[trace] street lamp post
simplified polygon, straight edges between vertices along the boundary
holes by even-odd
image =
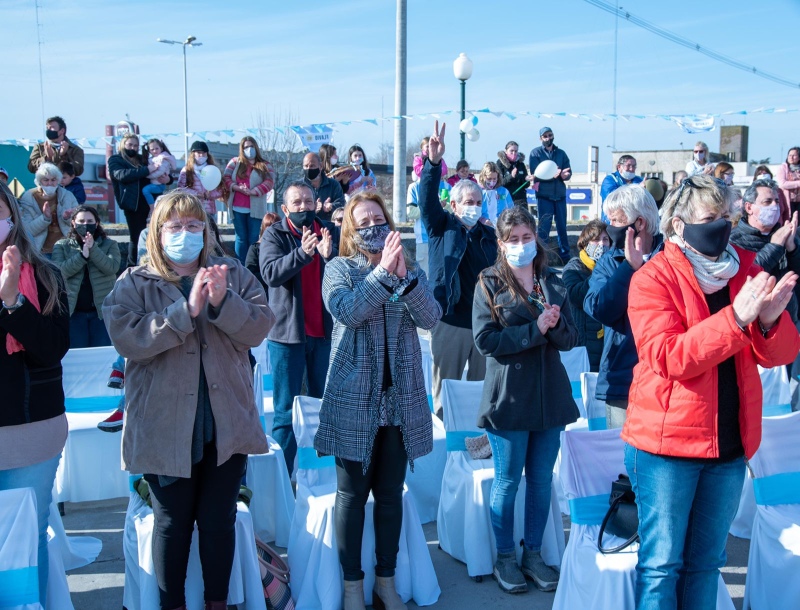
[[[189,144],[188,111],[188,89],[187,74],[186,47],[189,46],[195,47],[202,46],[202,43],[196,42],[196,37],[190,35],[184,42],[158,38],[157,42],[173,45],[177,44],[182,45],[183,55],[184,94],[184,130],[185,152],[185,159],[188,159]]]
[[[462,122],[465,118],[465,89],[466,81],[472,76],[473,62],[467,57],[465,53],[461,53],[453,63],[453,70],[455,78],[460,81],[461,89],[461,95],[460,118]],[[461,159],[465,159],[465,134],[462,130],[460,133],[460,149]]]

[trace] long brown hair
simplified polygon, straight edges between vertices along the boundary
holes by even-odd
[[[44,286],[48,293],[48,297],[42,309],[42,314],[49,315],[59,311],[61,306],[60,299],[60,292],[65,289],[60,280],[60,272],[46,260],[31,241],[23,226],[23,220],[18,201],[4,183],[0,182],[0,197],[6,202],[10,209],[13,226],[5,242],[6,246],[16,246],[20,253],[22,261],[31,265],[34,271],[35,279]]]
[[[491,306],[492,319],[496,322],[502,321],[499,315],[502,306],[495,303],[496,296],[506,291],[512,295],[512,300],[514,304],[521,302],[531,313],[538,314],[540,310],[527,300],[528,294],[514,275],[502,249],[498,247],[497,260],[491,269],[498,278],[500,282],[499,288],[493,297],[485,282],[485,271],[480,273],[479,282]],[[537,253],[533,263],[534,277],[540,280],[546,276],[548,264],[549,248],[538,238],[535,219],[528,210],[516,205],[503,211],[498,218],[495,229],[499,241],[508,241],[514,226],[526,226],[532,230],[537,246]]]
[[[92,206],[82,204],[73,209],[70,219],[72,223],[74,223],[75,219],[80,212],[89,212],[94,218],[96,225],[96,229],[93,235],[95,240],[108,238],[102,226],[98,211]],[[71,239],[75,239],[78,243],[83,244],[83,239],[76,231],[75,225],[71,224],[71,228],[67,237]]]
[[[187,156],[185,165],[186,181],[186,188],[193,188],[195,175],[195,170],[194,151],[190,151]],[[207,152],[207,165],[212,165],[216,166],[216,163],[211,153]],[[200,153],[205,151],[196,151]]]
[[[250,161],[244,156],[244,147],[246,142],[252,144],[256,152],[256,155],[253,161],[253,168],[261,175],[262,180],[271,174],[271,169],[269,163],[262,157],[260,149],[255,139],[251,136],[246,136],[240,141],[239,150],[237,178],[243,179],[246,175],[246,171]]]
[[[164,224],[173,216],[196,219],[205,223],[204,233],[204,246],[199,256],[198,262],[200,267],[206,267],[209,254],[213,252],[217,241],[213,236],[211,223],[199,198],[181,189],[176,189],[161,196],[153,210],[146,241],[147,253],[147,264],[150,268],[167,281],[177,284],[180,280],[180,276],[173,271],[165,254],[161,242],[161,231]]]

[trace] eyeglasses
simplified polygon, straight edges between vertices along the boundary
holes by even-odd
[[[699,150],[695,150],[692,152],[696,153],[700,153],[705,152],[705,151],[701,149]]]
[[[206,223],[198,221],[193,221],[185,224],[176,222],[165,223],[162,228],[168,233],[174,234],[183,231],[187,231],[191,233],[200,233],[204,230]]]

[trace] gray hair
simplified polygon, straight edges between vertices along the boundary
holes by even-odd
[[[308,189],[311,193],[313,199],[314,193],[314,189],[303,181],[293,181],[285,187],[283,194],[283,204],[287,204],[287,198],[289,190],[293,188],[300,189]]]
[[[752,182],[750,186],[747,188],[742,196],[742,206],[746,203],[753,203],[757,200],[758,194],[757,189],[760,187],[770,188],[776,196],[779,189],[777,182],[771,179],[759,179]]]
[[[692,224],[695,219],[705,212],[719,213],[723,215],[735,213],[738,199],[738,193],[737,189],[727,186],[719,180],[707,175],[696,175],[681,182],[681,186],[670,191],[662,207],[661,229],[666,239],[676,234],[671,220],[676,217],[688,224]]]
[[[468,194],[474,194],[478,200],[482,200],[482,191],[479,185],[472,181],[467,179],[462,179],[452,187],[450,195],[451,200],[457,202],[455,203],[460,204]]]
[[[659,214],[655,200],[649,192],[640,185],[629,184],[621,186],[610,193],[603,204],[604,213],[608,218],[614,211],[623,211],[630,224],[640,217],[645,221],[645,230],[651,235],[659,234]]]
[[[60,184],[63,174],[55,164],[45,162],[47,163],[42,163],[35,173],[34,181],[37,186],[41,186],[41,180],[55,177]]]

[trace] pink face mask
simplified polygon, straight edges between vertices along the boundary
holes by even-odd
[[[506,156],[509,161],[514,162],[517,160],[518,156],[518,154],[516,153],[506,153]]]
[[[0,245],[4,245],[14,225],[10,217],[9,218],[0,220]]]

